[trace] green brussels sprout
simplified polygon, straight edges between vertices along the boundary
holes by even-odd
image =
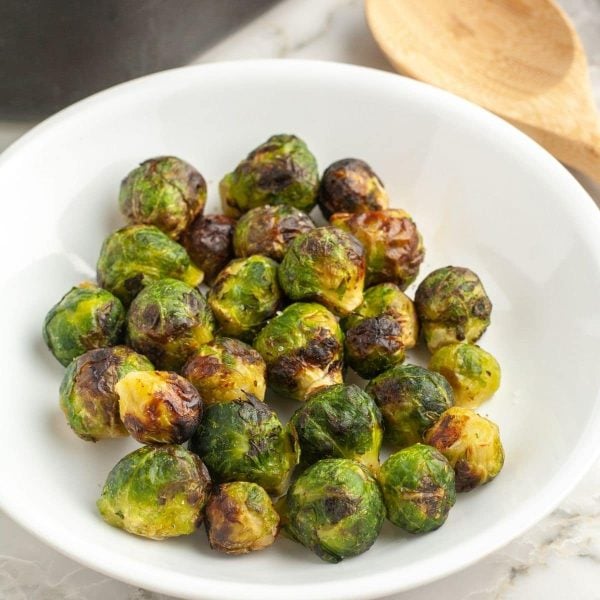
[[[263,256],[256,255],[243,259],[232,260],[227,267],[219,273],[208,293],[208,302],[220,326],[220,332],[224,335],[240,338],[249,341],[253,339],[257,332],[277,311],[282,302],[282,296],[277,279],[277,264],[271,259]]]
[[[273,205],[286,204],[308,212],[315,206],[319,180],[316,160],[303,141],[294,135],[279,134],[273,136],[252,151],[245,159],[240,162],[233,172],[229,173],[221,180],[219,189],[222,203],[223,213],[228,216],[236,218],[253,208],[267,204]]]
[[[349,213],[358,213],[377,210],[383,210],[388,208],[389,198],[382,182],[369,165],[363,160],[351,158],[346,158],[332,163],[324,172],[320,183],[317,201],[322,212],[326,219],[330,218],[332,214],[340,212]]]
[[[282,260],[289,244],[299,235],[315,228],[313,221],[306,213],[292,206],[284,205],[267,205],[254,208],[240,218],[236,226],[233,238],[233,244],[236,256],[243,257],[258,254],[269,257],[278,262]]]
[[[427,432],[425,436],[425,442],[435,448],[444,455],[455,470],[456,488],[457,492],[467,492],[494,479],[502,469],[504,462],[504,452],[497,425],[467,408],[455,406],[443,413],[439,419]]]
[[[374,378],[367,386],[366,391],[374,398],[382,413],[385,426],[385,439],[395,447],[402,448],[423,441],[424,432],[434,424],[443,412],[454,405],[452,388],[443,376],[418,366],[409,364],[395,366]]]
[[[208,344],[201,346],[185,365],[182,373],[198,390],[205,404],[210,404],[233,401],[242,397],[244,393],[251,394],[259,400],[264,400],[266,389],[266,365],[260,354],[250,346],[241,341],[234,339],[221,337]]]
[[[193,533],[202,521],[203,511],[210,492],[210,478],[205,466],[197,456],[178,445],[144,446],[122,458],[109,474],[97,504],[98,510],[107,523],[133,534],[153,539],[161,539]]]
[[[356,462],[348,459],[331,458],[322,460],[309,467],[292,485],[287,495],[286,510],[289,521],[285,529],[293,538],[314,552],[324,561],[336,563],[345,558],[358,555],[368,550],[375,541],[381,529],[385,516],[385,510],[379,486],[366,469]]]
[[[501,375],[500,365],[492,355],[476,345],[465,343],[457,343],[443,346],[437,349],[432,356],[428,368],[443,375],[448,381],[453,389],[456,405],[469,408],[475,408],[488,399],[497,391],[500,385]]]
[[[405,211],[398,209],[385,210],[360,213],[336,213],[330,219],[330,224],[354,235],[363,246],[366,254],[366,285],[370,286],[378,283],[387,282],[395,283],[404,291],[416,278],[425,254],[422,238],[413,220]]]
[[[125,321],[125,310],[120,300],[108,291],[88,282],[83,282],[66,293],[63,297],[46,315],[43,327],[43,338],[50,351],[63,366],[67,366],[73,359],[92,349],[116,345],[121,342]]]
[[[127,320],[127,333],[131,346],[136,350],[148,356],[159,369],[178,371],[200,346],[213,340],[215,326],[214,319],[202,294],[196,289],[177,279],[162,279],[149,284],[136,296],[129,309]]]
[[[261,550],[273,544],[277,535],[279,528],[280,519],[267,492],[257,484],[248,482],[233,482],[219,485],[213,492],[205,508],[205,521],[209,542],[212,549],[224,552],[231,555],[245,554],[252,551]]]
[[[378,476],[389,520],[399,527],[411,533],[425,533],[439,528],[446,520],[449,512],[456,500],[455,475],[452,467],[441,453],[429,446],[418,443],[392,454],[382,465]]]
[[[142,288],[150,282],[164,278],[172,278],[180,280],[195,288],[202,282],[203,272],[192,264],[185,249],[153,225],[131,225],[116,231],[107,237],[103,244],[97,264],[97,275],[99,283],[119,298],[125,305],[129,305]]]
[[[348,314],[362,303],[365,273],[365,254],[362,246],[354,236],[332,227],[323,227],[314,229],[295,238],[289,247],[279,268],[279,281],[282,288],[289,298],[295,301],[301,300],[318,301],[337,314],[343,316]]]
[[[300,445],[302,462],[307,466],[325,458],[346,458],[354,460],[374,471],[379,468],[379,455],[383,434],[381,413],[371,397],[357,386],[338,384],[320,390],[311,395],[305,404],[298,409],[291,418],[291,422],[297,432]]]
[[[405,350],[415,346],[418,336],[418,322],[412,301],[394,283],[384,283],[367,289],[364,293],[362,304],[340,323],[345,333],[345,354],[347,362],[358,374],[367,379],[372,378],[397,364],[402,363],[405,357]]]
[[[202,403],[201,398],[195,387],[183,377],[175,373],[162,371],[133,371],[121,378],[115,386],[119,399],[119,408],[121,421],[134,439],[143,444],[180,444],[188,440],[196,430],[202,414]]]
[[[443,345],[464,341],[472,343],[478,340],[489,325],[492,308],[492,304],[478,276],[472,271],[466,268],[449,266],[432,271],[419,285],[415,295],[415,305],[428,349],[433,352]]]
[[[207,466],[214,480],[218,482],[247,481],[257,483],[270,493],[277,495],[284,493],[287,488],[293,470],[299,460],[299,450],[296,433],[291,426],[283,427],[275,411],[249,394],[244,394],[245,398],[225,403],[212,404],[206,407],[204,416],[190,443],[190,449],[201,457]]]
[[[154,225],[172,238],[177,238],[193,219],[202,212],[206,202],[207,188],[204,178],[194,167],[179,158],[171,156],[164,156],[146,160],[128,174],[121,184],[119,202],[121,211],[131,224],[141,224]]]
[[[276,392],[302,401],[312,392],[331,385],[343,383],[343,334],[334,315],[321,305],[314,303],[296,303],[289,306],[280,314],[269,321],[256,338],[254,346],[266,362],[268,384]]]

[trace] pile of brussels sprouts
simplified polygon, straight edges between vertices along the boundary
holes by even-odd
[[[500,368],[493,356],[475,344],[489,325],[492,305],[477,274],[466,268],[449,266],[435,270],[420,282],[413,302],[403,291],[415,280],[424,257],[423,239],[409,213],[388,207],[388,196],[380,179],[362,159],[336,161],[319,177],[316,160],[302,140],[292,135],[275,135],[252,151],[219,185],[224,214],[203,215],[208,190],[204,179],[195,168],[175,156],[149,159],[129,173],[120,186],[119,207],[129,224],[105,238],[97,264],[97,283],[83,282],[69,291],[48,313],[42,331],[49,350],[66,369],[60,388],[60,405],[72,430],[83,440],[93,441],[130,435],[143,446],[121,459],[108,475],[97,506],[105,522],[134,534],[155,539],[191,534],[204,520],[211,548],[230,554],[241,554],[271,546],[280,530],[330,563],[365,552],[375,541],[386,517],[400,529],[415,534],[436,530],[445,522],[459,492],[469,491],[496,478],[505,459],[497,425],[473,411],[499,388]],[[286,425],[265,399],[266,390],[301,403]],[[429,369],[403,362],[421,337],[431,353]],[[365,389],[343,382],[349,367],[368,381]],[[308,214],[317,204],[329,224],[318,227]],[[392,455],[380,465],[380,449],[385,442]],[[206,295],[198,289],[202,281],[209,287]]]

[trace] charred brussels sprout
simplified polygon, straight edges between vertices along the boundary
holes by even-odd
[[[200,346],[207,343],[213,339],[215,326],[213,317],[201,293],[183,282],[175,279],[161,279],[148,285],[136,296],[129,309],[127,323],[127,332],[130,343],[134,349],[148,356],[156,366],[162,369],[178,371]]]
[[[431,357],[429,369],[440,373],[448,380],[453,389],[456,405],[471,408],[475,408],[494,394],[499,389],[501,376],[500,366],[493,356],[478,346],[466,343],[457,343],[440,347]]]
[[[201,398],[192,384],[175,373],[160,371],[138,371],[128,373],[114,386],[119,398],[120,418],[128,431],[138,442],[150,444],[180,444],[188,440],[196,429],[201,416],[202,408]]]
[[[379,479],[389,520],[399,527],[411,533],[425,533],[439,528],[446,520],[449,512],[456,500],[455,477],[452,467],[441,453],[429,446],[419,443],[392,454],[380,468]]]
[[[282,289],[291,300],[312,300],[320,302],[339,315],[347,315],[362,303],[365,272],[365,256],[363,248],[354,236],[333,227],[323,227],[312,230],[297,237],[290,245],[279,268],[279,279]]]
[[[260,354],[250,346],[238,340],[221,337],[208,344],[201,346],[196,353],[186,364],[182,373],[198,390],[205,404],[211,404],[239,399],[245,393],[253,395],[259,400],[264,400],[266,389],[265,377],[266,373],[266,365]]]
[[[245,159],[240,162],[233,172],[227,174],[220,182],[220,194],[224,214],[235,218],[255,207],[268,204],[273,205],[284,204],[309,212],[315,205],[318,186],[318,169],[316,160],[303,141],[294,135],[279,134],[273,136],[252,151]]]
[[[109,474],[97,504],[100,513],[107,523],[137,535],[154,539],[160,539],[193,533],[202,521],[202,515],[210,490],[210,477],[202,461],[194,454],[177,445],[166,446],[142,447],[122,458]]]
[[[289,306],[279,315],[274,318],[260,331],[253,345],[266,362],[268,383],[277,393],[288,395],[297,400],[303,400],[311,393],[326,386],[343,383],[343,334],[333,314],[321,305],[314,303],[296,303]]]
[[[381,529],[385,516],[385,510],[378,484],[360,464],[352,460],[331,458],[322,460],[307,469],[292,485],[287,497],[286,510],[289,521],[286,529],[293,538],[314,552],[324,561],[335,563],[345,558],[358,555],[369,549],[375,541]]]
[[[402,448],[422,441],[425,431],[434,424],[442,413],[454,404],[452,388],[443,376],[414,365],[399,365],[388,370],[375,378],[368,384],[366,391],[374,398],[382,413],[385,425],[385,439],[395,447]]]
[[[133,371],[145,371],[152,370],[153,366],[147,358],[124,346],[117,346],[109,348],[101,348],[88,351],[71,362],[65,373],[60,388],[60,406],[66,417],[69,425],[81,439],[92,441],[129,435],[120,418],[118,398],[115,388],[116,383],[127,374]]]
[[[276,313],[282,301],[282,296],[277,280],[277,263],[266,257],[257,255],[232,261],[216,278],[208,294],[208,302],[220,326],[220,332],[225,335],[236,337],[249,341],[253,339],[258,330]]]
[[[92,349],[119,344],[121,340],[125,322],[125,311],[120,300],[108,291],[88,282],[84,282],[70,290],[46,315],[43,328],[43,337],[47,346],[54,356],[63,366],[67,366],[75,358]]]
[[[477,341],[489,325],[492,305],[478,276],[472,271],[466,268],[448,266],[431,272],[420,284],[415,294],[415,305],[427,346],[431,352],[447,344],[464,341],[471,343]]]
[[[206,201],[207,191],[206,182],[200,173],[192,166],[179,158],[171,156],[164,156],[146,160],[128,174],[121,184],[119,202],[121,211],[130,223],[154,225],[171,237],[176,238],[203,209]]]
[[[108,236],[103,244],[97,264],[97,277],[101,285],[110,291],[128,305],[144,286],[153,281],[165,278],[172,278],[180,280],[195,288],[202,282],[203,272],[193,265],[185,249],[153,225],[133,225],[121,229]]]
[[[214,480],[218,482],[247,481],[257,483],[274,495],[282,494],[288,486],[292,471],[299,460],[299,449],[296,435],[293,428],[282,426],[277,415],[269,406],[247,394],[245,399],[209,405],[200,424],[190,443],[190,449],[199,455],[207,466]]]
[[[280,519],[266,491],[257,484],[248,482],[233,482],[219,485],[210,497],[205,510],[205,520],[208,537],[211,548],[232,555],[237,555],[264,549],[274,542],[278,532]]]
[[[317,201],[325,218],[329,219],[331,215],[338,212],[355,213],[387,209],[389,200],[383,184],[379,178],[367,163],[359,159],[347,158],[332,163],[325,171],[320,183]]]
[[[379,454],[383,434],[380,412],[372,398],[357,386],[339,384],[320,390],[311,395],[305,404],[296,411],[291,421],[297,432],[300,445],[302,462],[308,466],[324,458],[349,458],[361,463],[370,469],[375,470],[379,467]]]
[[[283,258],[288,245],[299,235],[315,228],[313,221],[306,213],[292,206],[282,205],[273,206],[266,205],[253,209],[241,217],[236,226],[233,241],[236,256],[243,257],[258,254],[269,257],[276,261],[280,262]]]
[[[459,407],[453,407],[443,413],[439,419],[427,433],[425,437],[426,443],[434,447],[445,456],[454,469],[456,481],[456,491],[461,492],[467,492],[494,479],[502,469],[504,462],[504,452],[497,425],[467,408]]]
[[[397,209],[373,211],[359,214],[343,213],[334,214],[330,220],[331,225],[353,234],[364,247],[366,255],[366,285],[370,286],[382,282],[394,282],[403,290],[415,280],[425,254],[422,238],[414,222],[405,211]]]

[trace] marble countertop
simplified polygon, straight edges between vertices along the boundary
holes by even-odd
[[[600,461],[557,509],[526,534],[466,570],[415,590],[395,595],[387,600],[427,600],[438,597],[447,600],[526,600],[547,599],[600,600]],[[365,24],[361,0],[286,0],[197,58],[198,63],[242,58],[287,57],[309,58],[345,62],[387,70],[392,70],[373,41]],[[0,512],[0,600],[171,600],[166,597],[118,582],[81,566],[47,547]],[[595,96],[600,104],[600,0],[559,0],[573,19],[588,53]],[[0,123],[0,151],[30,127],[31,123]],[[600,206],[600,187],[580,177],[581,182]]]

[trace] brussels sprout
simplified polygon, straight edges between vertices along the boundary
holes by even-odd
[[[322,460],[311,466],[292,484],[287,497],[287,514],[289,522],[285,529],[293,538],[314,552],[324,561],[336,563],[345,558],[358,555],[369,549],[375,541],[381,529],[385,516],[385,510],[378,484],[359,463],[346,459],[331,458]]]
[[[429,363],[429,369],[440,373],[448,380],[453,389],[456,405],[471,408],[475,408],[494,394],[499,389],[501,376],[500,366],[493,356],[478,346],[466,343],[457,343],[443,346],[434,352]]]
[[[271,258],[255,255],[244,259],[233,260],[216,278],[208,294],[208,302],[220,326],[220,332],[225,335],[236,337],[249,341],[253,339],[256,333],[277,311],[283,300],[277,279],[277,264]]]
[[[182,234],[181,241],[193,262],[204,272],[206,282],[210,284],[219,273],[233,257],[233,239],[235,224],[235,220],[224,215],[214,214],[197,217]]]
[[[389,520],[399,527],[411,533],[425,533],[439,528],[446,520],[449,512],[456,500],[455,479],[453,468],[442,454],[430,446],[418,443],[392,454],[382,465],[378,475]]]
[[[267,323],[255,339],[254,346],[266,362],[268,383],[274,391],[283,395],[288,395],[297,400],[303,400],[311,393],[326,386],[343,383],[343,334],[333,314],[321,305],[314,303],[296,303],[289,306],[280,314]]]
[[[196,388],[188,381],[175,373],[162,371],[133,371],[124,376],[115,386],[119,399],[120,418],[127,430],[138,442],[148,444],[180,444],[188,440],[197,428],[202,412],[202,402]]]
[[[315,206],[318,187],[318,169],[316,161],[304,142],[296,136],[281,134],[270,137],[267,141],[256,148],[240,163],[233,172],[229,173],[221,180],[219,188],[224,215],[236,218],[253,208],[267,204],[286,204],[308,212]]]
[[[349,213],[358,213],[377,210],[383,210],[388,208],[389,198],[382,182],[369,165],[361,159],[346,158],[332,163],[324,172],[320,183],[317,201],[325,218],[329,219],[332,214],[340,212]]]
[[[368,384],[366,391],[374,398],[382,413],[385,425],[385,439],[395,447],[402,448],[423,441],[423,436],[426,430],[433,425],[443,412],[454,405],[452,388],[443,376],[418,366],[408,364],[395,366],[376,377]]]
[[[382,282],[396,283],[402,290],[406,289],[416,278],[425,254],[422,238],[414,222],[405,211],[397,209],[374,211],[357,214],[345,213],[335,213],[330,220],[331,225],[353,234],[364,247],[366,255],[366,285],[370,286]]]
[[[89,350],[118,344],[121,340],[125,322],[125,311],[120,300],[108,291],[88,282],[83,282],[69,291],[46,315],[43,327],[43,337],[47,346],[54,356],[63,366],[67,366],[75,358]]]
[[[478,276],[472,271],[466,268],[448,266],[433,271],[420,283],[415,296],[415,305],[427,346],[431,352],[444,345],[464,341],[472,343],[478,340],[489,325],[492,305]]]
[[[302,462],[308,466],[324,458],[349,458],[361,463],[370,469],[375,470],[379,467],[379,455],[383,434],[380,411],[371,397],[357,386],[337,384],[318,391],[311,395],[305,404],[298,409],[291,418],[291,422],[297,432],[300,445]]]
[[[245,398],[225,403],[212,404],[206,407],[204,416],[190,443],[190,449],[199,455],[207,466],[214,480],[218,482],[247,481],[256,483],[275,495],[282,494],[287,488],[292,472],[299,459],[299,449],[295,431],[289,426],[283,427],[276,413],[269,406],[246,393]]]
[[[205,520],[208,537],[211,548],[233,555],[237,555],[264,549],[274,542],[278,532],[280,519],[266,491],[257,484],[248,482],[233,482],[219,485],[210,497],[205,510]]]
[[[236,339],[221,337],[208,344],[201,346],[185,365],[182,373],[198,390],[205,404],[212,404],[220,402],[226,402],[238,399],[246,393],[254,396],[260,400],[264,400],[266,389],[265,377],[266,373],[266,365],[260,354],[250,346]]]
[[[456,489],[459,493],[469,491],[494,479],[502,469],[504,462],[504,450],[500,438],[498,426],[491,421],[479,415],[470,409],[461,407],[453,407],[443,413],[439,419],[427,432],[425,436],[426,443],[434,447],[443,454],[455,470]]]
[[[369,379],[402,362],[405,357],[405,350],[415,346],[418,336],[418,324],[415,310],[412,302],[400,289],[397,285],[390,283],[383,283],[368,289],[364,292],[363,303],[340,323],[345,333],[345,354],[348,364],[362,377]]]
[[[97,276],[101,286],[115,294],[127,306],[144,286],[150,282],[164,278],[172,278],[182,280],[194,288],[202,282],[203,272],[193,265],[185,249],[154,226],[144,225],[132,225],[114,232],[106,238],[103,244],[97,264]]]
[[[134,349],[148,356],[156,366],[162,369],[178,371],[200,346],[213,340],[215,325],[213,317],[204,298],[199,291],[181,281],[173,279],[162,279],[149,284],[136,296],[129,309],[127,321],[127,332],[130,343]]]
[[[206,182],[200,173],[192,166],[179,158],[171,156],[163,156],[146,160],[128,174],[121,184],[119,202],[121,211],[131,224],[154,225],[171,237],[176,238],[203,209],[206,202],[207,190]]]
[[[314,229],[295,238],[289,247],[279,268],[279,279],[282,289],[291,300],[312,300],[320,302],[339,315],[347,315],[362,303],[365,272],[365,256],[363,248],[355,237],[333,227],[324,227]]]
[[[210,492],[210,477],[202,461],[194,454],[177,445],[144,446],[129,454],[119,461],[109,474],[97,504],[98,510],[107,523],[137,535],[154,539],[160,539],[193,533],[202,521],[203,510]]]

